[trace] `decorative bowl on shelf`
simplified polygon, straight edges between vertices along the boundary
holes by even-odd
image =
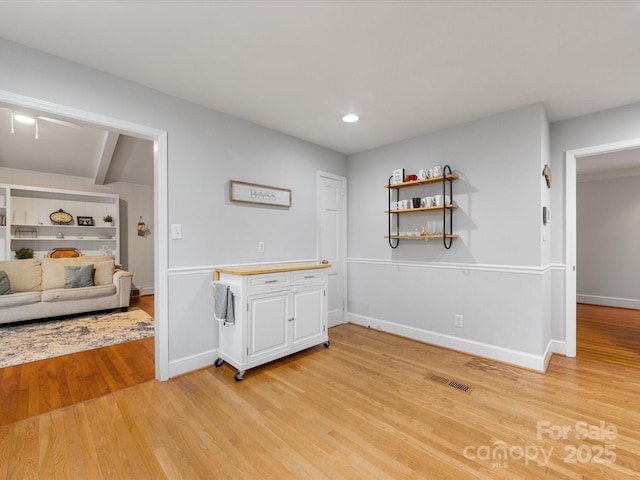
[[[113,235],[111,235],[99,234],[98,237],[100,239],[112,239],[113,237]]]

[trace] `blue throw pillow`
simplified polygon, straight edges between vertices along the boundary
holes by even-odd
[[[10,287],[10,282],[8,276],[5,271],[0,271],[0,295],[6,295],[11,294],[13,293]]]
[[[65,288],[77,288],[93,286],[93,264],[87,264],[89,265],[77,266],[65,266]]]

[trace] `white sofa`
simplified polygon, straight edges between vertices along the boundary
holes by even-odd
[[[116,268],[114,257],[108,256],[88,256],[73,258],[62,258],[28,259],[0,262],[0,272],[4,271],[7,275],[12,293],[0,296],[0,323],[5,323],[111,309],[128,310],[132,281],[132,273]],[[65,288],[65,266],[81,266],[93,264],[93,286],[74,288]]]

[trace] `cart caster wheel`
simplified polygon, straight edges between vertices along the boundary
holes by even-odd
[[[220,358],[217,358],[214,363],[215,367],[217,368],[221,366],[222,366],[223,362],[224,361]]]
[[[327,341],[323,343],[324,347],[327,348],[330,346],[330,341]]]
[[[238,371],[234,376],[234,380],[237,382],[244,380],[243,375],[244,375],[244,371]]]

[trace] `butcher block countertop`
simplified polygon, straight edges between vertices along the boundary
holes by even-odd
[[[307,262],[299,262],[297,263],[282,263],[250,265],[244,265],[217,267],[214,270],[214,281],[219,280],[220,273],[223,273],[235,275],[249,275],[273,273],[314,269],[327,268],[331,267],[331,264],[323,264]]]

